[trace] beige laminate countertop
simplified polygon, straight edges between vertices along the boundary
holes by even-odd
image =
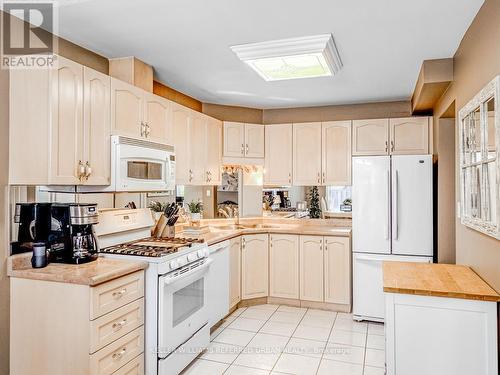
[[[489,301],[497,302],[500,301],[500,295],[475,273],[470,267],[462,265],[418,263],[402,262],[383,262],[383,284],[385,292],[429,296]]]
[[[334,236],[349,237],[351,234],[351,228],[346,227],[308,226],[290,225],[284,224],[286,225],[279,225],[279,228],[252,228],[223,230],[219,229],[215,226],[210,228],[210,232],[197,236],[197,238],[201,238],[205,240],[209,246],[216,243],[220,242],[243,235],[250,234],[286,234],[307,235],[330,236]],[[184,236],[181,231],[180,236]]]
[[[120,277],[147,268],[147,262],[129,261],[118,260],[100,257],[95,261],[80,265],[56,263],[51,263],[47,267],[35,269],[31,267],[31,253],[10,256],[8,259],[8,269],[7,273],[9,277],[31,279],[76,284],[94,286]]]

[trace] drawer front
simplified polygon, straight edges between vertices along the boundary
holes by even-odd
[[[144,299],[142,298],[117,309],[90,322],[90,353],[93,353],[135,329],[144,324]]]
[[[114,375],[144,375],[144,355],[142,354],[137,357],[125,365],[113,374]]]
[[[90,356],[90,373],[96,375],[109,375],[116,371],[143,352],[144,346],[144,327],[142,326],[131,332],[114,342],[95,353]]]
[[[144,271],[140,271],[135,273],[125,276],[97,286],[90,289],[90,320],[95,319],[118,308],[127,304],[144,296]]]

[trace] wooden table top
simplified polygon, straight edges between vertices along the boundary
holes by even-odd
[[[383,263],[383,280],[384,292],[454,298],[500,302],[500,295],[475,273],[470,267],[462,265],[417,263],[409,262],[394,262],[391,261]]]

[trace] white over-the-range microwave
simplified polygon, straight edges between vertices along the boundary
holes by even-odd
[[[171,191],[175,189],[175,155],[173,146],[146,140],[114,135],[111,139],[111,178],[110,185],[106,186],[79,185],[75,186],[47,186],[42,190],[58,192],[83,192],[152,192]]]

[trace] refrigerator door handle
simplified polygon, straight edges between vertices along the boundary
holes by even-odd
[[[399,234],[399,222],[398,224],[399,218],[398,212],[399,210],[399,177],[398,170],[396,170],[395,173],[395,189],[394,208],[394,227],[395,225],[393,236],[394,234],[394,240],[398,240]]]
[[[388,215],[386,221],[385,220],[386,226],[385,235],[385,239],[388,240],[390,239],[390,225],[391,211],[390,213],[391,207],[390,203],[391,201],[391,196],[390,181],[391,179],[390,172],[388,169],[387,174],[387,209]]]

